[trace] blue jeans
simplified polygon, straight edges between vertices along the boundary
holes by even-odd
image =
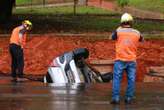
[[[135,88],[135,84],[136,70],[136,62],[134,61],[127,61],[129,62],[123,61],[117,60],[117,62],[116,60],[114,64],[113,79],[112,94],[112,100],[114,100],[119,101],[120,99],[120,85],[122,78],[124,69],[126,71],[127,75],[128,84],[127,85],[126,94],[125,98],[129,100],[130,99],[134,97]]]

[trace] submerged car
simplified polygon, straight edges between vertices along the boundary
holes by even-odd
[[[111,73],[107,73],[102,75],[101,73],[97,71],[89,65],[86,61],[89,55],[89,53],[88,49],[84,48],[78,48],[72,51],[68,52],[67,52],[58,57],[55,58],[51,63],[48,69],[47,73],[44,77],[44,83],[84,83],[101,82],[108,82],[112,79],[112,75]]]

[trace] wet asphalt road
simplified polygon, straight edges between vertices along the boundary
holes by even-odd
[[[110,104],[111,94],[111,83],[91,84],[92,85],[78,84],[67,85],[61,84],[44,84],[40,82],[29,81],[23,82],[11,82],[9,78],[4,77],[0,77],[0,110],[164,110],[164,83],[137,83],[136,101],[133,104],[129,105],[124,104],[123,98],[122,96],[122,100],[120,105],[115,106]],[[125,87],[124,84],[122,90],[121,95],[123,96],[124,94]]]

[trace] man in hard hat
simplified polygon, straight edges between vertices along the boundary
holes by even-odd
[[[130,14],[126,13],[124,13],[121,18],[121,22],[120,27],[117,28],[115,32],[112,33],[112,39],[115,40],[116,40],[115,49],[116,47],[116,57],[114,65],[113,74],[113,78],[112,93],[112,97],[111,104],[119,104],[120,102],[120,85],[122,78],[124,69],[126,71],[127,75],[127,87],[125,95],[125,102],[126,104],[130,104],[134,98],[135,86],[136,68],[136,58],[137,46],[140,41],[143,41],[143,37],[141,36],[140,32],[132,28],[133,18]]]
[[[25,20],[21,23],[23,24],[13,29],[10,39],[9,52],[10,50],[11,58],[11,62],[12,60],[11,67],[11,74],[13,78],[14,82],[15,81],[23,79],[24,62],[24,56],[23,49],[25,45],[26,41],[27,32],[31,30],[32,26],[32,24],[29,20]]]

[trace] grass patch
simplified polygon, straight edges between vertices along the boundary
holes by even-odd
[[[145,36],[144,34],[144,39],[160,39],[158,40],[162,39],[163,40],[164,39],[164,35],[158,35],[150,34],[146,34]]]
[[[13,22],[18,24],[18,20],[20,22],[25,19],[30,19],[33,23],[33,28],[32,32],[35,33],[44,33],[63,32],[74,33],[93,32],[111,32],[116,29],[119,25],[120,21],[120,16],[101,15],[88,15],[84,14],[74,15],[70,14],[64,15],[28,15],[24,14],[26,15],[15,15],[19,18],[15,18],[15,22],[14,20]],[[134,24],[134,28],[138,29],[139,31],[148,33],[157,32],[163,32],[164,30],[164,25],[160,25],[164,22],[146,20],[136,19]],[[44,30],[43,28],[44,26]]]
[[[157,12],[164,13],[164,0],[128,0],[129,4],[128,2],[128,5],[135,7],[139,9],[141,9],[149,11]],[[110,2],[114,0],[106,0],[104,1],[109,1]],[[116,1],[113,2],[118,3]]]
[[[16,0],[16,5],[28,5],[35,4],[39,4],[43,3],[43,0]]]
[[[148,33],[155,32],[162,31],[160,32],[164,31],[164,25],[162,25],[164,22],[164,21],[160,21],[150,20],[141,20],[137,19],[139,20],[135,20],[134,27],[144,32],[150,32]]]
[[[130,5],[140,9],[147,10],[151,11],[164,13],[164,0],[129,0],[129,3]]]
[[[49,4],[61,3],[72,2],[75,0],[16,0],[16,5],[19,6],[24,5],[28,6],[26,5],[32,5],[30,4],[34,5],[38,5]]]
[[[14,11],[15,14],[24,14],[22,13],[30,14],[45,15],[49,15],[64,14],[72,14],[74,12],[73,7],[74,6],[67,6],[63,7],[44,7],[36,8],[32,7],[26,8],[16,8]],[[115,13],[104,9],[92,7],[80,6],[78,6],[76,10],[77,14],[115,14]]]
[[[116,13],[105,10],[98,8],[91,7],[87,7],[83,6],[85,7],[78,7],[77,10],[77,15],[73,15],[73,7],[61,7],[41,8],[31,8],[33,9],[28,8],[18,9],[14,10],[12,21],[7,24],[11,24],[9,25],[4,28],[4,30],[0,30],[0,34],[2,32],[10,33],[8,32],[12,30],[12,28],[18,25],[23,21],[21,20],[27,19],[31,20],[33,24],[33,28],[32,33],[52,33],[56,32],[63,33],[67,32],[69,33],[73,33],[94,32],[111,32],[116,29],[119,25],[120,21],[120,15]],[[162,25],[164,21],[156,21],[140,19],[135,19],[134,25],[134,29],[135,28],[142,32],[140,33],[147,32],[145,33],[160,32],[158,31],[163,32],[164,30],[164,25]]]

